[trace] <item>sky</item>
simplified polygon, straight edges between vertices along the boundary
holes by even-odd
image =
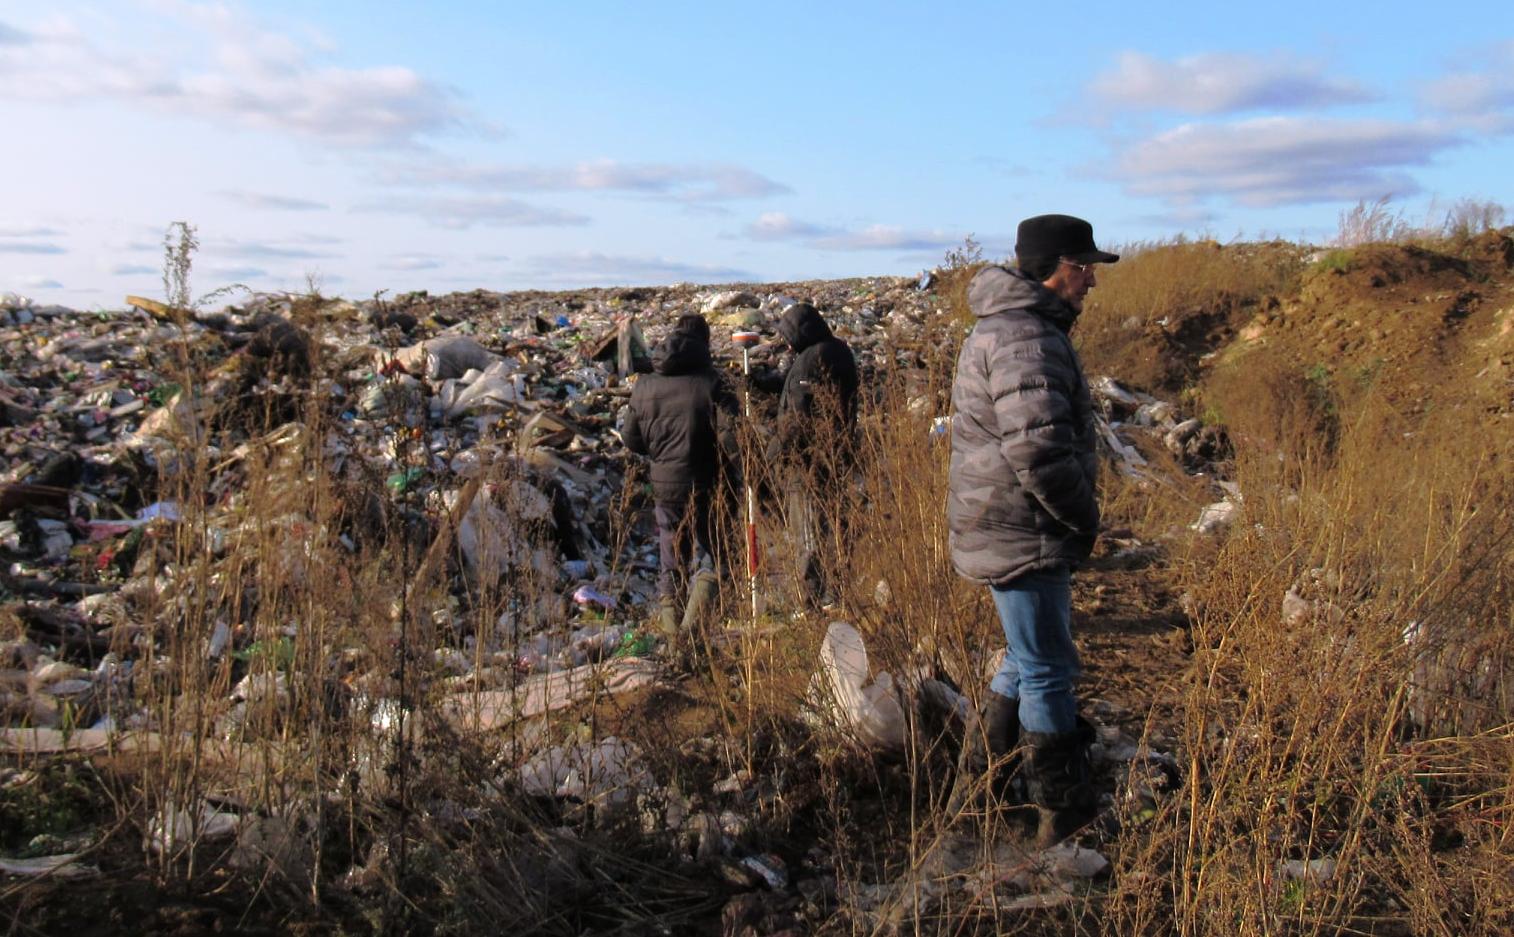
[[[190,287],[197,296],[230,285],[366,298],[378,292],[755,282],[918,273],[973,236],[991,260],[1010,255],[1019,219],[1051,211],[1088,218],[1102,247],[1180,236],[1329,242],[1345,209],[1384,198],[1411,223],[1432,223],[1462,198],[1514,206],[1514,2],[1181,3],[1102,4],[768,2],[764,4],[323,0],[241,2],[0,0],[0,290],[81,309],[120,308],[127,293],[163,297],[164,239],[174,221],[192,224],[199,242]]]

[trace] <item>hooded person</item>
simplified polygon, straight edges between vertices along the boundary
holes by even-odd
[[[858,367],[849,344],[835,336],[818,310],[808,302],[791,304],[779,321],[778,332],[795,356],[782,381],[776,432],[766,451],[766,463],[784,473],[790,524],[799,546],[799,562],[808,602],[824,606],[834,601],[821,557],[827,540],[837,525],[836,498],[830,488],[834,481],[847,475],[851,467],[859,385]]]
[[[980,269],[968,286],[968,302],[977,322],[961,348],[953,388],[952,446],[947,510],[952,561],[958,574],[989,587],[1008,645],[1003,664],[992,678],[980,730],[964,746],[958,791],[967,777],[987,775],[986,789],[999,789],[1018,744],[1026,745],[1025,791],[1040,810],[1039,843],[1049,845],[1093,818],[1095,802],[1087,751],[1092,732],[1078,714],[1073,685],[1081,667],[1070,629],[1070,573],[1090,555],[1099,526],[1094,412],[1086,378],[1068,335],[1096,281],[1095,265],[1116,262],[1119,256],[1096,248],[1090,223],[1067,215],[1040,215],[1019,224],[1016,248],[1017,268],[995,265]]]
[[[712,511],[712,498],[726,465],[735,465],[737,399],[714,367],[709,348],[710,329],[701,315],[683,315],[653,355],[653,372],[639,376],[631,396],[620,435],[629,451],[648,458],[659,544],[658,629],[670,638],[695,626],[713,600],[716,589]],[[688,601],[681,618],[678,612],[679,595],[687,591]]]

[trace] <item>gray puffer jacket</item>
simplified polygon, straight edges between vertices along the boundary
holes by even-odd
[[[1078,313],[1054,293],[1015,270],[993,265],[977,273],[968,289],[969,306],[979,320],[961,349],[954,385],[948,516],[952,557],[957,572],[971,580],[1000,585],[1034,570],[1077,565],[1090,554],[1099,524],[1094,418],[1087,381],[1067,333]]]

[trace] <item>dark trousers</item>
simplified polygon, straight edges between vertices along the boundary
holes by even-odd
[[[809,487],[790,488],[787,499],[788,522],[793,543],[797,551],[797,564],[803,584],[805,601],[817,604],[829,600],[827,566],[828,548],[832,530],[830,514],[820,497]]]
[[[712,534],[711,495],[710,490],[697,488],[678,499],[657,499],[654,504],[654,515],[658,530],[659,556],[658,594],[661,599],[676,599],[685,592],[689,580],[697,572],[714,569],[714,551]]]

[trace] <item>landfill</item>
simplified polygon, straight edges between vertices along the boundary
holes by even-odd
[[[865,386],[884,376],[910,383],[923,355],[907,338],[949,314],[927,278],[884,277],[725,289],[688,285],[561,292],[409,294],[361,301],[256,293],[217,310],[180,309],[140,296],[110,310],[79,311],[6,296],[0,308],[0,665],[0,747],[16,753],[157,751],[182,743],[143,700],[154,680],[189,658],[224,677],[214,715],[203,724],[210,757],[238,764],[237,747],[281,733],[280,713],[319,690],[328,705],[367,714],[376,737],[512,732],[579,702],[676,684],[647,625],[655,599],[657,549],[645,473],[617,435],[634,381],[679,314],[700,311],[711,321],[713,354],[734,384],[742,378],[742,350],[733,333],[759,333],[747,349],[753,369],[781,370],[788,362],[774,327],[785,308],[800,299],[814,303],[856,354]],[[966,714],[971,707],[946,685],[913,674],[872,673],[860,633],[844,621],[832,624],[812,682],[811,707],[861,745],[889,754],[903,749],[907,711],[925,706]],[[416,584],[400,595],[426,600],[423,627],[400,602],[386,616],[398,651],[387,657],[323,633],[317,651],[300,620],[263,621],[280,587],[330,578],[333,600],[362,590],[341,578],[342,562],[396,533],[407,546],[393,578]],[[604,814],[645,811],[649,799],[676,804],[634,745],[611,738],[552,742],[542,733],[503,768],[507,780],[537,798],[587,804]],[[1198,477],[1225,457],[1223,437],[1157,400],[1104,377],[1094,381],[1104,455],[1121,473],[1162,483],[1142,453],[1167,451]],[[740,887],[792,893],[817,887],[778,857],[740,842],[741,816],[679,815],[672,805],[655,821],[692,838],[694,852]],[[269,822],[201,802],[164,804],[145,835],[149,855],[173,855],[189,843],[240,836],[239,856],[268,855]],[[917,395],[909,409],[928,418],[921,446],[940,445],[950,433],[949,400]],[[352,783],[394,784],[393,752],[353,753]],[[330,655],[341,678],[314,690],[300,676],[315,654]],[[317,486],[334,494],[343,511],[314,517],[295,494]],[[206,598],[254,563],[258,588]],[[410,713],[422,684],[441,722],[423,725]],[[34,866],[82,875],[71,852]],[[725,796],[754,797],[736,777]],[[1208,508],[1198,528],[1220,526]]]
[[[623,489],[631,462],[615,432],[635,375],[678,314],[700,309],[712,320],[714,354],[736,378],[741,358],[731,331],[757,329],[767,338],[751,352],[757,366],[783,366],[773,324],[796,295],[816,303],[857,353],[865,376],[908,363],[890,336],[941,312],[940,299],[907,277],[864,280],[780,285],[765,292],[674,287],[547,293],[410,294],[360,303],[261,293],[222,310],[173,318],[165,305],[138,297],[124,310],[84,312],[8,297],[0,316],[0,540],[10,615],[21,618],[27,637],[4,645],[5,664],[27,673],[26,690],[6,689],[1,711],[9,724],[55,729],[67,702],[79,727],[106,727],[142,719],[104,689],[129,678],[140,648],[152,640],[131,607],[144,590],[141,542],[181,519],[169,479],[188,445],[205,444],[216,460],[204,482],[214,501],[208,518],[220,546],[230,552],[245,525],[237,504],[247,480],[241,457],[255,444],[294,444],[312,415],[292,412],[298,392],[313,387],[329,422],[327,470],[335,477],[380,476],[390,497],[410,495],[432,526],[466,499],[456,533],[463,561],[455,567],[454,588],[523,570],[556,583],[567,598],[551,608],[511,610],[514,659],[491,659],[500,675],[567,671],[634,646],[656,574],[655,534],[645,516],[618,547],[610,543],[612,501]],[[1121,435],[1145,433],[1194,466],[1214,458],[1224,443],[1194,419],[1179,420],[1172,407],[1103,377],[1092,383],[1108,417],[1101,434],[1121,470],[1140,474],[1146,461]],[[467,482],[506,460],[519,468],[506,489],[466,497]],[[233,411],[254,408],[292,418],[255,438]],[[207,636],[212,657],[247,650],[223,621]],[[1206,509],[1194,527],[1213,531],[1236,510],[1237,495]],[[521,535],[522,526],[551,527],[551,550]],[[185,354],[203,370],[194,389],[181,386]],[[278,691],[242,681],[232,693],[238,700]],[[476,676],[472,656],[455,654],[454,677]],[[291,538],[310,548],[301,517],[287,517]],[[343,546],[355,545],[357,531],[322,531]],[[296,550],[282,559],[297,576],[301,559]],[[941,433],[950,415],[934,416]]]

